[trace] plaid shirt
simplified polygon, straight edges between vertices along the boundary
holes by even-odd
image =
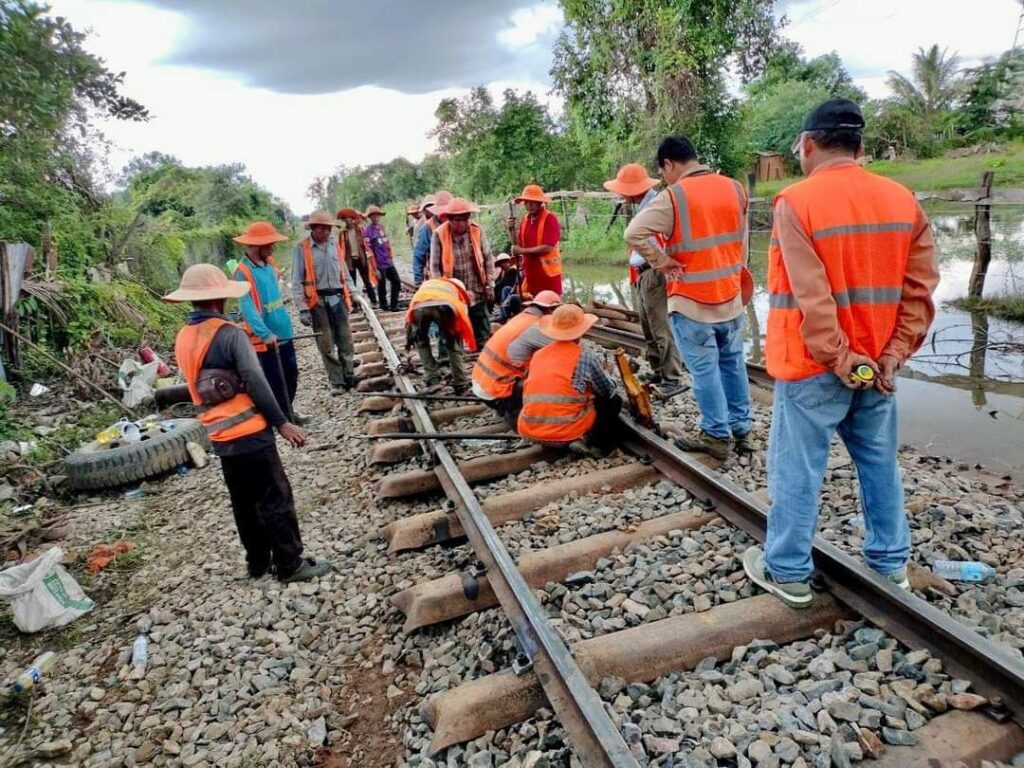
[[[475,263],[471,239],[468,232],[461,237],[452,236],[452,246],[454,263],[452,276],[464,283],[470,298],[470,306],[485,301],[484,288],[489,287],[493,288],[493,278],[494,268],[493,257],[485,235],[481,229],[481,246],[484,273],[488,278],[487,285],[481,284]],[[431,239],[430,260],[430,273],[432,277],[440,277],[443,273],[441,261],[441,242],[435,231]]]
[[[584,344],[572,381],[573,386],[580,392],[585,392],[589,386],[596,398],[609,398],[616,394],[617,390],[616,385],[603,369],[597,355]]]

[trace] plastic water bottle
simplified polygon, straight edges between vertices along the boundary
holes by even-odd
[[[47,651],[36,658],[30,667],[23,672],[16,680],[13,686],[14,691],[19,692],[25,691],[34,687],[45,673],[49,671],[55,664],[57,657],[55,653],[51,651]]]
[[[144,634],[139,634],[134,641],[131,660],[131,664],[133,668],[140,668],[146,666],[148,659],[148,637]]]
[[[992,567],[978,561],[958,561],[938,560],[933,563],[933,572],[941,578],[952,581],[983,582],[995,578],[996,570]]]

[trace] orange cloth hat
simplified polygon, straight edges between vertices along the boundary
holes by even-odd
[[[264,221],[253,221],[247,228],[243,234],[233,238],[235,242],[245,245],[261,246],[281,242],[288,241],[288,237],[277,232],[271,223]]]
[[[615,179],[603,182],[604,188],[614,193],[624,196],[635,196],[644,194],[659,183],[657,179],[649,177],[646,170],[641,164],[633,163],[622,166],[619,170]]]
[[[163,300],[171,303],[216,300],[220,299],[239,298],[250,291],[250,282],[230,280],[221,269],[211,264],[196,264],[186,269],[182,276],[178,289],[163,297]]]
[[[350,207],[340,209],[335,216],[340,220],[353,219],[360,220],[365,218],[362,213]]]
[[[549,196],[545,194],[543,188],[539,185],[535,184],[531,184],[525,186],[520,196],[516,197],[514,202],[518,204],[527,201],[531,201],[543,203],[549,203],[553,201]]]
[[[470,214],[479,212],[479,207],[463,198],[458,197],[452,199],[449,204],[438,210],[438,215],[442,220],[446,220],[448,216],[455,215]]]
[[[553,313],[542,318],[538,325],[539,331],[553,340],[569,341],[581,338],[598,320],[598,316],[586,312],[577,304],[566,304],[555,309]]]
[[[534,305],[545,308],[557,307],[561,305],[561,297],[555,292],[551,290],[542,290],[530,301],[526,303],[529,305]]]

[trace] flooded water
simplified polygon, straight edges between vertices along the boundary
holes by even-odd
[[[901,410],[901,440],[925,452],[956,457],[968,463],[980,463],[994,471],[1024,479],[1024,324],[962,311],[947,303],[965,295],[976,249],[973,213],[969,205],[925,205],[932,221],[942,279],[936,293],[937,315],[927,340],[903,371],[898,394]],[[1024,206],[995,206],[992,215],[992,260],[985,285],[985,296],[1024,292]],[[632,304],[625,267],[570,265],[566,269],[566,295],[575,300]],[[748,358],[762,363],[763,330],[769,307],[764,289],[768,232],[756,232],[751,255],[751,266],[758,288],[748,312]]]

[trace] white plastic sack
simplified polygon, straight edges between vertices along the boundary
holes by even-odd
[[[159,360],[144,365],[133,360],[125,360],[120,366],[118,374],[118,384],[124,392],[122,401],[127,408],[136,409],[154,402],[154,385],[158,376]]]
[[[77,581],[59,564],[64,552],[58,547],[54,547],[35,560],[0,571],[0,595],[10,603],[14,622],[20,631],[30,633],[66,625],[88,612],[94,607],[94,602],[86,596]]]

